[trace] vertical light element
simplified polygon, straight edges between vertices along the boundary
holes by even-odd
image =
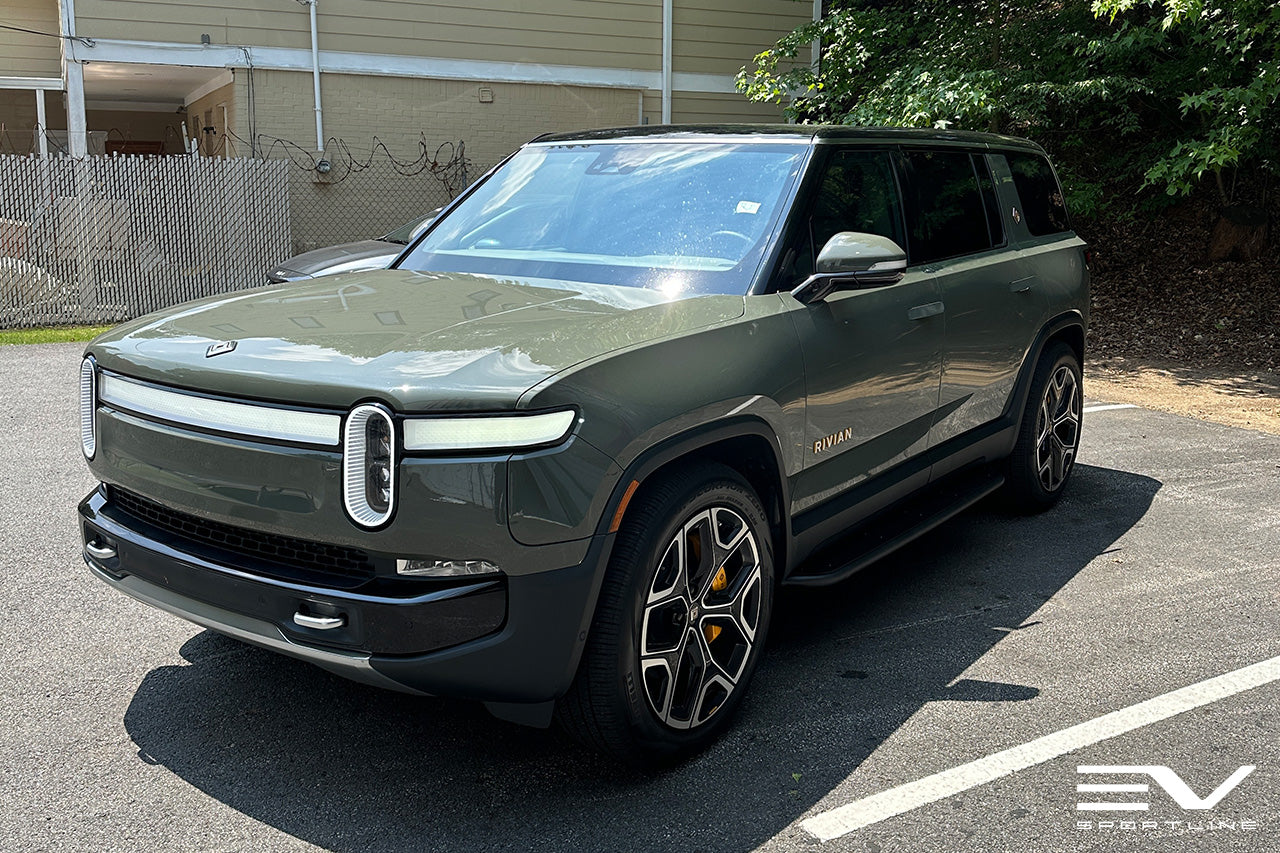
[[[61,42],[64,85],[67,97],[67,117],[68,151],[71,157],[82,160],[87,154],[87,125],[84,96],[83,66],[75,56],[76,34],[74,0],[60,0],[62,38]]]
[[[325,142],[323,128],[320,77],[320,67],[318,55],[317,16],[316,4],[317,0],[305,0],[305,4],[309,6],[309,10],[313,75],[317,153],[323,153]]]
[[[663,124],[670,124],[672,119],[672,104],[673,56],[673,0],[662,0],[662,65],[661,92],[662,96],[661,119]]]
[[[343,501],[349,517],[356,523],[364,527],[377,527],[385,523],[393,514],[395,503],[396,446],[394,422],[389,411],[377,404],[361,404],[348,413],[343,440]]]
[[[821,52],[821,39],[815,38],[811,43],[811,67],[816,74],[820,70]],[[823,0],[813,0],[812,19],[815,23],[820,21],[823,16]]]
[[[47,125],[45,102],[45,93],[43,89],[37,88],[34,92],[36,99],[36,111],[38,130],[38,146],[40,158],[48,158]]]
[[[91,357],[87,357],[82,360],[80,375],[80,427],[83,456],[91,461],[96,452],[96,379],[95,360]]]

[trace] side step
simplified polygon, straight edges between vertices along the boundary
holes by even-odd
[[[917,496],[891,507],[867,519],[819,551],[783,582],[788,585],[803,586],[825,586],[840,582],[958,514],[1000,488],[1004,482],[1004,475],[987,467],[975,471],[959,473],[928,487]]]

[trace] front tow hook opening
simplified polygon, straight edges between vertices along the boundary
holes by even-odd
[[[117,550],[112,546],[93,538],[85,542],[84,548],[87,554],[94,559],[100,562],[115,559],[117,556]]]
[[[293,617],[293,622],[300,627],[318,630],[330,630],[342,628],[346,623],[345,615],[325,616],[312,615],[302,611],[297,611]]]

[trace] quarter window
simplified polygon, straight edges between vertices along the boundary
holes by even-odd
[[[911,190],[908,194],[907,217],[912,263],[925,263],[988,250],[1003,240],[993,238],[990,214],[979,179],[975,159],[986,169],[985,159],[962,151],[909,150],[904,155],[911,168]]]
[[[1071,229],[1061,188],[1047,159],[1040,155],[1024,153],[1006,153],[1007,159],[1020,200],[1028,229],[1032,236],[1041,236],[1065,232]]]

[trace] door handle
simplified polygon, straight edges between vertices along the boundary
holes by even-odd
[[[1015,293],[1021,293],[1029,291],[1037,276],[1029,276],[1024,278],[1018,279],[1010,282],[1010,292]]]
[[[929,303],[912,307],[907,313],[908,320],[920,320],[939,315],[943,313],[945,308],[944,303],[940,301]]]

